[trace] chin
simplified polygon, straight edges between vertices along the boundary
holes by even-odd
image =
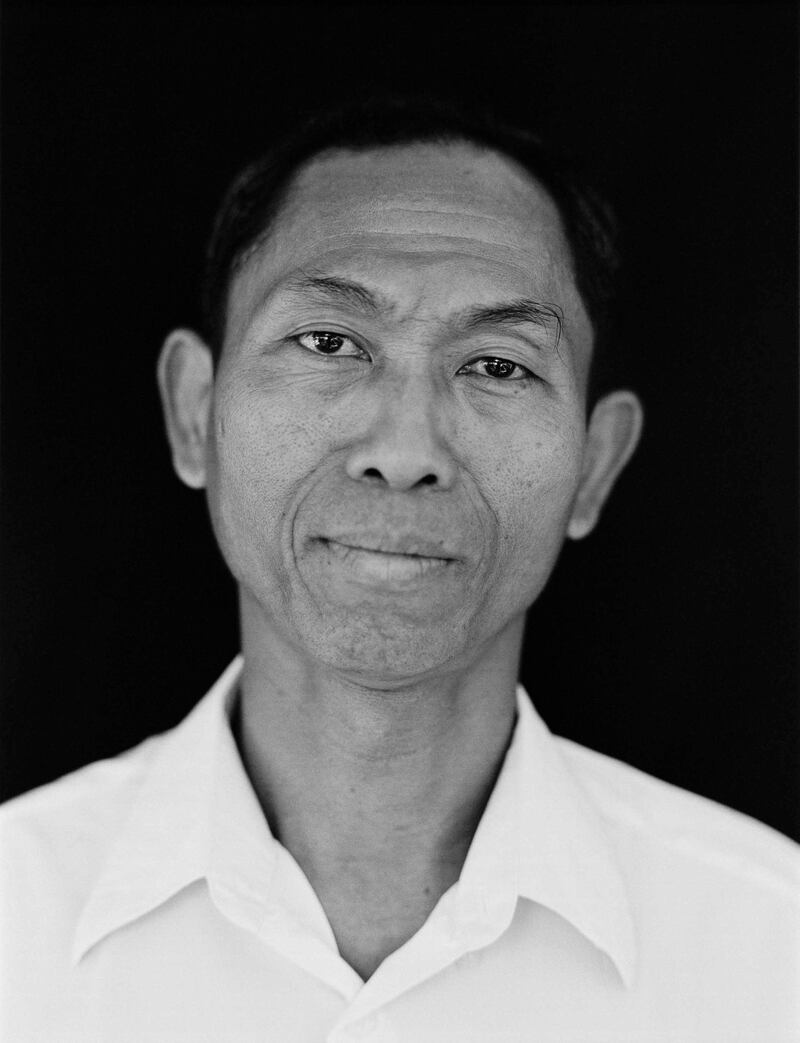
[[[427,628],[412,624],[384,626],[374,620],[356,622],[349,620],[331,623],[302,638],[310,654],[327,667],[350,678],[358,684],[377,689],[399,687],[413,683],[450,666],[455,661],[463,659],[468,655],[468,639],[463,625],[437,625]]]

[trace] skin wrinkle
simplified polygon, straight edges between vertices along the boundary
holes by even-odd
[[[383,218],[386,213],[393,214],[412,214],[416,216],[430,218],[440,217],[444,215],[457,216],[468,221],[472,220],[477,224],[483,223],[493,224],[500,229],[505,229],[505,221],[501,218],[493,217],[480,210],[474,210],[458,207],[448,208],[443,206],[431,207],[395,207],[386,208],[378,207],[371,208],[369,212],[379,219]],[[473,237],[462,236],[464,237],[453,236],[455,240],[459,238],[470,239]]]
[[[528,281],[532,258],[509,245],[498,247],[470,237],[433,236],[428,229],[403,235],[396,233],[383,239],[383,233],[367,232],[373,245],[383,245],[401,250],[405,240],[413,238],[415,255],[423,252],[435,255],[439,253],[452,258],[455,252],[447,249],[455,243],[480,249],[480,255],[484,263],[498,262],[500,268],[511,268]],[[248,296],[248,283],[254,285],[263,284],[265,272],[274,269],[277,251],[276,246],[281,237],[276,233],[241,271],[231,288],[231,298]],[[561,321],[561,338],[575,344],[588,335],[590,345],[593,338],[590,321],[575,290],[571,309],[537,293],[540,299],[556,310]],[[349,233],[335,236],[325,235],[316,237],[319,248],[327,245],[332,258],[340,251],[347,251],[351,257],[358,254],[358,248],[364,246],[364,236]],[[235,327],[230,324],[233,304],[227,310],[225,343],[240,339],[263,305],[259,300]],[[548,269],[552,276],[564,277],[572,281],[572,274],[545,253],[544,261],[539,256],[536,263]],[[272,281],[263,292],[264,303],[268,303],[269,297],[281,289]],[[468,257],[476,255],[457,251],[460,255]],[[430,236],[430,242],[420,241],[421,237]]]
[[[261,350],[261,336],[259,329],[261,324],[268,321],[285,323],[287,331],[294,328],[296,324],[290,321],[293,314],[293,306],[291,302],[279,306],[273,299],[274,309],[254,320],[254,326],[244,339],[249,348]],[[511,330],[504,330],[504,336],[518,338],[527,350],[533,349],[538,353],[544,351],[553,352],[560,362],[569,364],[569,359],[565,359],[558,334],[553,339],[552,332],[548,331],[547,339],[532,339],[526,331],[515,327]],[[457,334],[450,329],[450,321],[446,318],[435,320],[436,327],[442,331],[442,350],[447,354],[451,349],[447,346],[457,343]],[[555,378],[555,371],[543,371],[540,364],[533,360],[524,360],[528,367],[533,369],[541,379],[546,376],[554,389],[558,390],[560,386]],[[347,369],[342,363],[338,363],[343,374],[337,379],[355,379],[358,375],[358,359],[353,357],[347,361]],[[423,320],[410,316],[402,321],[413,333],[414,328],[425,324],[434,325],[430,320]],[[353,325],[348,319],[346,310],[329,310],[330,316],[336,315],[338,322],[346,328]],[[284,380],[315,380],[316,374],[291,373],[287,371],[284,375]],[[489,355],[504,354],[502,349],[489,343],[485,352]],[[395,323],[395,341],[402,328],[399,323]],[[510,384],[514,382],[509,382],[503,392],[504,395],[510,394]],[[308,328],[314,324],[307,321],[303,324],[303,328]],[[487,329],[485,337],[488,342],[491,336]],[[334,391],[336,383],[331,381],[330,388]],[[382,332],[379,337],[380,341],[387,335]],[[547,327],[543,324],[540,328],[547,331]],[[360,338],[355,334],[356,343]],[[384,349],[378,345],[380,353]],[[346,335],[353,335],[352,330]]]
[[[345,311],[349,303],[357,309],[362,309],[369,315],[391,317],[397,310],[396,303],[358,283],[319,271],[313,273],[306,268],[291,276],[278,286],[259,310],[281,307],[280,297],[287,295],[282,305],[290,315],[295,297],[309,303],[318,300],[320,308],[341,304]],[[548,316],[556,320],[556,349],[560,341],[563,328],[563,311],[557,304],[538,302],[523,298],[513,300],[496,302],[490,305],[475,306],[441,320],[443,326],[449,325],[456,329],[478,329],[492,325],[512,327],[532,323],[549,332]]]

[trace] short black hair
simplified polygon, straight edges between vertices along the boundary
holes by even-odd
[[[548,192],[559,211],[571,256],[576,284],[593,327],[594,339],[587,404],[590,408],[608,385],[608,346],[616,308],[620,263],[617,223],[611,206],[592,185],[577,161],[548,147],[536,133],[504,122],[493,112],[438,98],[389,95],[335,105],[312,114],[291,131],[272,143],[267,150],[236,177],[224,197],[216,217],[206,253],[201,302],[204,335],[216,359],[221,351],[224,339],[230,283],[235,272],[267,234],[297,174],[309,161],[330,150],[364,151],[380,147],[426,143],[465,143],[492,150],[517,162]]]

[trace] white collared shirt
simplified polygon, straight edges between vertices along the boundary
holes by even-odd
[[[98,763],[6,804],[0,812],[2,873],[0,1037],[10,1043],[150,1043],[154,1041],[281,1043],[493,1043],[497,1041],[636,1041],[786,1043],[800,1038],[800,859],[796,845],[764,825],[562,739],[552,737],[520,688],[514,738],[457,883],[443,896],[422,928],[364,983],[338,954],[332,931],[317,897],[293,857],[272,836],[239,758],[228,717],[242,666],[238,658],[180,726],[114,759]]]

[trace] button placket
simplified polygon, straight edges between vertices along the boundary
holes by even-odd
[[[389,1024],[385,1011],[375,1011],[354,1022],[339,1027],[328,1038],[326,1043],[354,1043],[352,1041],[376,1043],[396,1043],[397,1036]]]

